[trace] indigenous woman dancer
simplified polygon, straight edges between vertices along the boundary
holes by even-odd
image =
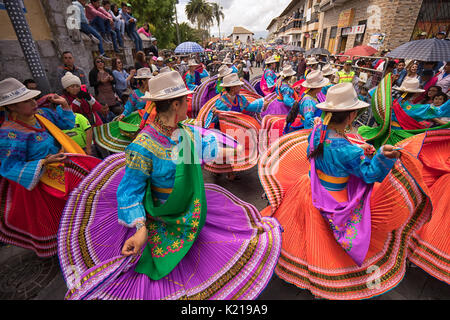
[[[234,172],[248,170],[257,164],[258,155],[258,134],[261,128],[256,116],[267,108],[269,102],[262,98],[249,102],[245,96],[240,94],[241,87],[244,83],[240,81],[237,74],[232,73],[224,77],[224,81],[222,85],[225,90],[221,95],[209,101],[201,111],[197,119],[203,127],[213,127],[243,142],[244,147],[233,159],[225,158],[218,160],[222,163],[215,162],[205,165],[205,169],[217,174],[226,173],[229,180],[234,180],[238,178]],[[246,137],[250,138],[247,142],[242,140]]]
[[[267,115],[284,115],[288,114],[293,105],[294,105],[295,101],[299,101],[299,98],[297,94],[290,84],[292,77],[297,73],[293,70],[291,65],[287,65],[280,73],[280,78],[276,84],[275,91],[277,95],[277,99],[272,102],[268,107],[261,115],[263,117]]]
[[[317,296],[329,299],[363,299],[379,295],[395,287],[403,278],[406,266],[406,247],[412,233],[428,219],[431,209],[431,201],[423,190],[427,190],[419,171],[420,165],[416,158],[406,153],[397,151],[393,146],[385,145],[374,154],[372,148],[366,144],[361,147],[353,145],[347,138],[344,130],[356,117],[359,110],[369,105],[359,100],[351,83],[342,83],[329,89],[325,102],[316,106],[326,113],[322,124],[318,124],[307,139],[300,131],[281,137],[279,147],[275,146],[262,156],[259,175],[272,206],[264,210],[262,214],[276,217],[284,229],[282,252],[276,271],[279,277],[301,288],[307,289]],[[277,160],[268,158],[280,153],[284,155]]]
[[[0,241],[33,250],[39,257],[49,257],[56,254],[57,246],[56,236],[62,212],[69,194],[100,160],[89,156],[69,137],[59,129],[73,129],[76,117],[65,99],[55,94],[47,97],[52,106],[38,109],[35,98],[41,91],[29,90],[15,78],[9,78],[0,82],[0,108],[4,107],[4,115],[0,122]]]
[[[275,91],[276,84],[277,80],[277,75],[276,77],[275,71],[277,64],[277,63],[276,59],[272,56],[265,61],[266,67],[263,74],[259,85],[262,92],[265,97]],[[259,90],[256,87],[257,91]]]
[[[152,108],[152,104],[145,101],[142,98],[148,90],[148,80],[154,77],[149,68],[142,68],[137,70],[137,74],[135,78],[138,82],[139,87],[132,92],[126,104],[123,112],[116,120],[98,127],[94,127],[94,139],[96,144],[112,153],[116,153],[123,152],[132,140],[142,120],[143,115]],[[155,112],[153,112],[149,119],[154,119]]]
[[[436,127],[432,127],[433,123],[426,120],[450,116],[450,102],[448,101],[439,107],[428,104],[422,105],[414,105],[410,102],[415,99],[417,95],[425,91],[419,87],[419,80],[415,78],[405,78],[401,87],[393,87],[393,89],[404,93],[399,99],[392,102],[391,88],[392,86],[392,74],[390,73],[386,76],[385,87],[381,88],[381,94],[384,100],[372,99],[373,103],[373,114],[379,126],[374,128],[363,126],[357,130],[366,140],[377,148],[381,145],[385,143],[395,144],[413,135],[422,133],[426,131],[450,128],[450,123]]]
[[[306,77],[306,81],[302,83],[302,87],[307,88],[299,104],[296,104],[290,111],[286,119],[286,124],[283,133],[287,133],[301,129],[311,129],[314,125],[314,118],[319,116],[323,113],[315,107],[319,102],[318,95],[321,93],[322,89],[330,84],[330,80],[324,77],[321,71],[313,70]],[[301,116],[301,122],[294,123],[299,112]]]
[[[155,102],[157,114],[154,122],[147,126],[127,148],[126,152],[108,157],[84,182],[77,192],[73,193],[64,215],[59,234],[59,256],[64,276],[69,288],[65,299],[254,299],[260,294],[272,276],[280,250],[280,227],[276,220],[271,218],[262,218],[253,206],[242,201],[219,186],[204,184],[199,159],[213,159],[219,154],[218,141],[213,135],[205,135],[201,142],[196,128],[181,125],[177,122],[186,118],[188,90],[178,72],[170,72],[159,75],[150,80],[150,90],[145,98]]]
[[[205,68],[202,73],[196,71],[196,68],[200,65],[193,59],[191,59],[188,64],[189,69],[184,76],[184,80],[189,90],[193,91],[202,83],[201,80],[202,79],[209,76],[209,74]]]

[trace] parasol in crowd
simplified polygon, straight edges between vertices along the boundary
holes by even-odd
[[[371,56],[377,52],[377,49],[367,45],[361,45],[350,49],[342,54],[350,57],[341,57],[340,60],[342,62],[349,59],[353,58],[353,56]]]
[[[399,46],[386,55],[391,58],[410,59],[422,61],[427,62],[446,61],[450,61],[450,41],[433,38],[434,39],[428,39],[411,41]]]
[[[313,48],[305,52],[305,55],[309,56],[310,55],[330,55],[331,53],[327,50],[323,48]]]
[[[204,50],[198,43],[192,42],[186,42],[182,43],[176,47],[175,52],[177,54],[193,53],[204,52]]]
[[[288,45],[284,48],[287,51],[294,51],[301,52],[305,52],[305,49],[302,48],[298,46]]]

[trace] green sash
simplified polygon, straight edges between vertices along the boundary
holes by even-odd
[[[377,149],[386,144],[394,145],[401,141],[414,135],[422,133],[431,130],[436,130],[450,128],[450,122],[449,124],[437,127],[425,129],[405,130],[391,130],[391,124],[392,108],[393,104],[392,97],[392,75],[390,72],[379,84],[372,98],[371,103],[373,114],[376,121],[379,125],[378,127],[371,127],[363,126],[358,129],[358,133]]]
[[[199,160],[194,148],[193,140],[189,134],[188,130],[179,125],[184,130],[180,130],[182,140],[178,146],[182,146],[178,153],[180,161],[177,165],[174,185],[173,189],[166,202],[161,205],[154,203],[150,184],[148,184],[143,203],[147,213],[147,227],[149,231],[148,242],[134,271],[147,275],[151,280],[159,280],[171,272],[187,253],[197,238],[205,222],[207,209],[203,177]]]

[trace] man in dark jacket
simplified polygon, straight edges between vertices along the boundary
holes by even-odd
[[[303,77],[306,70],[306,61],[303,56],[304,55],[300,53],[298,57],[297,75],[297,78],[300,79]]]
[[[150,47],[149,46],[149,51],[153,53],[154,56],[159,57],[158,52],[157,43],[157,39],[155,38],[151,38],[152,43]]]

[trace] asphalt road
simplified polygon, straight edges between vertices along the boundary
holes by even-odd
[[[2,246],[0,250],[0,300],[14,299],[19,300],[62,300],[67,289],[60,270],[57,258],[41,259],[37,257],[29,250],[11,246]],[[432,277],[417,267],[409,267],[403,280],[396,288],[374,299],[385,300],[450,300],[450,286]],[[263,190],[258,178],[257,169],[253,169],[239,174],[240,179],[232,182],[226,179],[225,175],[217,176],[204,172],[204,179],[206,183],[215,183],[225,188],[243,200],[253,204],[259,211],[267,207],[267,201],[261,198]],[[264,292],[260,295],[259,300],[311,300],[315,298],[307,290],[303,290],[285,282],[274,275]],[[254,76],[261,73],[260,69],[255,71]]]

